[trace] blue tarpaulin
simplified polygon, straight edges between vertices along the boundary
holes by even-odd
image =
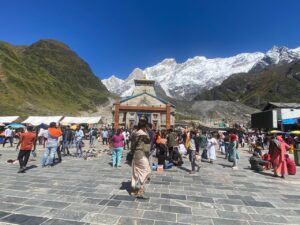
[[[292,118],[294,119],[286,119],[282,120],[282,124],[286,125],[291,124],[297,124],[297,118]]]

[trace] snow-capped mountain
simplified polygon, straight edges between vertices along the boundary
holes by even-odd
[[[131,95],[134,87],[134,79],[139,78],[147,77],[156,81],[162,88],[169,97],[180,98],[184,97],[190,99],[200,92],[204,90],[210,89],[220,84],[231,75],[237,73],[246,73],[252,70],[259,70],[271,65],[291,62],[300,58],[300,47],[295,49],[289,49],[285,47],[277,47],[275,46],[266,53],[257,52],[253,53],[244,53],[234,56],[226,58],[217,58],[209,59],[203,56],[197,56],[182,63],[177,63],[175,59],[166,59],[155,65],[142,70],[138,68],[134,69],[127,79],[123,80],[113,76],[102,81],[108,90],[123,97]]]
[[[103,79],[102,82],[106,87],[110,87],[109,91],[115,93],[114,89],[115,90],[118,90],[122,85],[124,82],[124,80],[118,78],[114,75],[111,76],[107,79]]]
[[[270,65],[278,64],[289,63],[296,60],[300,58],[300,47],[293,49],[289,49],[285,47],[280,47],[274,46],[271,50],[267,51],[267,52],[263,58],[251,69],[256,71],[259,70],[260,70]]]

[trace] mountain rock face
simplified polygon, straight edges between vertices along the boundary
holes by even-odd
[[[279,65],[267,68],[259,72],[252,71],[254,72],[247,73],[235,74],[224,80],[222,84],[198,95],[194,99],[195,101],[202,100],[219,100],[240,102],[253,107],[262,108],[269,102],[300,102],[300,60],[287,64]]]
[[[227,78],[233,74],[240,73],[246,73],[250,71],[260,71],[265,68],[274,65],[289,63],[298,59],[300,59],[300,47],[295,49],[290,49],[283,47],[274,47],[266,53],[257,52],[253,53],[244,53],[228,58],[220,58],[208,59],[202,56],[197,56],[182,63],[178,63],[173,59],[166,59],[154,66],[142,70],[138,68],[134,69],[132,73],[124,80],[118,79],[118,85],[113,84],[112,80],[116,80],[115,75],[103,81],[108,90],[123,97],[126,96],[131,95],[134,87],[133,79],[147,77],[156,81],[164,91],[167,96],[178,99],[192,99],[198,94],[206,90],[209,90],[219,85]]]
[[[95,111],[97,106],[107,101],[109,94],[107,89],[93,73],[88,64],[84,61],[66,45],[60,42],[53,40],[41,40],[29,46],[14,46],[4,42],[0,42],[0,94],[1,98],[0,105],[0,115],[36,115],[41,114],[45,115],[62,114],[75,115],[82,111]]]
[[[248,121],[250,118],[250,114],[260,111],[252,107],[243,104],[238,102],[226,101],[215,100],[213,101],[201,100],[199,101],[192,101],[192,104],[186,110],[188,114],[192,115],[196,115],[203,121],[208,121],[211,119],[218,119],[225,118],[232,121]]]

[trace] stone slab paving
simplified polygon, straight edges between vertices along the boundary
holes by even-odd
[[[35,225],[69,225],[100,224],[123,225],[183,225],[188,224],[211,225],[259,225],[282,224],[300,224],[300,175],[289,176],[285,179],[274,178],[269,171],[261,174],[249,170],[248,161],[249,155],[245,150],[241,150],[242,157],[238,170],[232,170],[229,163],[220,154],[214,165],[202,162],[200,171],[192,176],[188,174],[190,163],[186,159],[182,168],[175,168],[161,173],[153,172],[151,180],[147,186],[148,200],[138,200],[128,194],[130,184],[131,168],[125,164],[117,169],[110,166],[111,156],[103,152],[100,157],[89,160],[72,157],[64,157],[62,163],[50,168],[40,168],[39,161],[43,150],[38,150],[38,157],[36,161],[30,161],[28,165],[30,169],[24,174],[17,174],[18,165],[5,163],[9,159],[15,159],[18,154],[15,150],[8,147],[0,150],[0,225],[16,224]],[[97,143],[96,149],[104,150],[105,147]]]

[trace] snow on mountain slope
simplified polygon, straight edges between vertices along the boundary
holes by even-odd
[[[123,84],[124,80],[118,78],[114,75],[113,75],[107,79],[103,79],[102,82],[105,85],[109,91],[114,93],[115,91],[115,90],[119,89],[122,84]]]
[[[232,57],[224,58],[218,58],[208,59],[202,56],[197,56],[186,61],[180,64],[175,61],[175,59],[166,59],[155,65],[142,70],[138,68],[134,69],[125,81],[113,76],[102,81],[110,91],[123,97],[126,96],[131,95],[134,87],[134,79],[139,78],[147,77],[156,81],[163,89],[169,97],[180,98],[186,98],[190,99],[203,90],[210,89],[222,83],[229,76],[236,73],[245,73],[251,70],[258,70],[270,65],[290,62],[300,58],[300,47],[295,49],[289,49],[285,47],[277,47],[275,46],[266,53],[257,52],[253,53],[243,53]]]
[[[263,58],[255,64],[252,70],[258,70],[262,69],[267,66],[277,64],[289,63],[298,59],[300,59],[300,47],[293,49],[289,49],[285,47],[280,47],[274,46],[271,50],[267,51],[267,52]]]

